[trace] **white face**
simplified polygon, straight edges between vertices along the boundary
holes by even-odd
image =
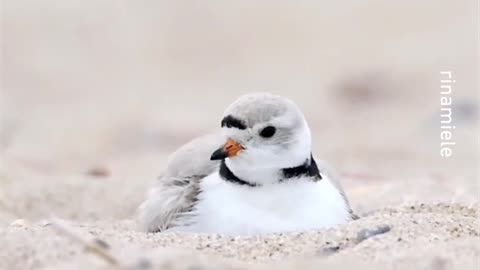
[[[255,124],[255,125],[241,129],[234,127],[223,127],[222,131],[225,138],[241,146],[241,150],[229,155],[226,159],[226,164],[236,176],[247,181],[262,184],[278,181],[278,173],[280,169],[295,167],[304,163],[311,156],[311,138],[310,131],[306,122],[303,117],[291,111],[277,117],[273,118],[268,121]]]

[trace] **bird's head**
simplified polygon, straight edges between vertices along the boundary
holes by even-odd
[[[223,160],[228,167],[235,175],[252,183],[265,184],[275,181],[278,170],[299,166],[309,159],[311,154],[311,134],[307,123],[301,111],[293,102],[286,98],[266,93],[255,93],[242,96],[227,108],[221,122],[222,132],[226,142],[210,156],[212,160]]]

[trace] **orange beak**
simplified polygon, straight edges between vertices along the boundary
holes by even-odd
[[[215,151],[212,155],[210,159],[213,160],[221,160],[229,157],[233,157],[237,155],[240,151],[244,149],[242,145],[234,140],[229,138],[225,144],[225,145]]]

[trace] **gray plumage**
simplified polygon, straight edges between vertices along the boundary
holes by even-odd
[[[222,143],[221,137],[219,133],[214,134],[212,133],[195,139],[182,146],[169,157],[165,171],[159,178],[157,185],[149,191],[148,198],[140,206],[137,212],[137,219],[140,226],[143,231],[153,232],[162,231],[181,223],[182,219],[186,217],[194,205],[199,191],[199,181],[203,178],[214,172],[218,167],[219,161],[210,161],[209,157]]]
[[[296,118],[289,122],[295,124],[302,123],[302,119],[298,117],[303,115],[298,109],[296,105],[293,102],[286,98],[279,96],[272,95],[268,93],[254,93],[256,94],[245,95],[238,99],[229,106],[227,108],[224,113],[224,116],[231,115],[236,117],[245,121],[247,126],[251,128],[258,124],[263,123],[275,118],[287,115],[293,118]],[[294,128],[292,125],[290,128]]]

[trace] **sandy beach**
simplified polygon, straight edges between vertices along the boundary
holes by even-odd
[[[131,220],[105,221],[88,223],[70,222],[70,227],[86,239],[107,239],[113,254],[118,257],[121,264],[135,269],[288,269],[349,268],[353,266],[366,267],[377,269],[404,269],[412,267],[424,269],[477,269],[480,256],[478,206],[467,207],[456,204],[416,204],[408,206],[381,209],[347,225],[330,230],[267,235],[259,237],[231,237],[216,235],[172,234],[148,234],[136,232]],[[18,221],[2,231],[10,254],[1,258],[5,269],[82,269],[95,267],[99,269],[117,269],[105,266],[106,262],[87,252],[81,245],[73,243],[44,223],[31,224]],[[382,233],[368,238],[366,232],[376,230],[383,227]],[[133,268],[144,264],[145,268]]]
[[[399,2],[370,1],[352,2],[349,6],[321,1],[304,3],[266,1],[261,4],[212,2],[203,5],[169,1],[143,3],[122,1],[10,1],[4,3],[2,11],[2,67],[0,153],[0,269],[154,269],[352,269],[478,269],[480,262],[479,106],[478,91],[478,3],[471,1],[456,3],[445,1]],[[239,96],[251,91],[268,91],[293,99],[304,112],[313,134],[313,153],[317,159],[326,160],[342,177],[342,183],[354,210],[361,219],[327,230],[244,237],[166,233],[148,234],[138,231],[133,218],[136,209],[163,170],[169,154],[187,141],[218,128],[223,110]],[[440,156],[440,71],[450,71],[455,81],[452,93],[452,158]],[[80,237],[106,247],[118,262],[111,264],[58,230],[52,220],[56,220]]]

